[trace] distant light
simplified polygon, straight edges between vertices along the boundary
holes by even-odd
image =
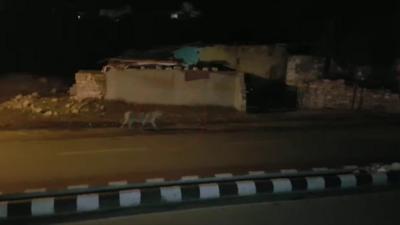
[[[77,15],[77,19],[80,20],[81,20],[81,15]]]
[[[172,19],[179,19],[179,14],[177,13],[172,13],[170,17]]]

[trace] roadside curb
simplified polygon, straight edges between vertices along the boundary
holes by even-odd
[[[245,197],[263,194],[282,194],[316,192],[322,192],[326,191],[354,189],[365,187],[370,187],[394,185],[400,183],[400,171],[382,172],[371,172],[362,171],[357,173],[346,173],[325,175],[281,177],[271,178],[239,179],[231,179],[212,182],[199,182],[187,183],[176,185],[172,183],[164,185],[155,183],[153,186],[139,188],[131,188],[122,186],[118,189],[109,191],[92,191],[88,190],[83,193],[71,193],[61,196],[57,196],[51,195],[22,200],[10,200],[0,202],[0,219],[15,219],[31,217],[44,217],[71,214],[76,214],[106,210],[111,210],[163,204],[175,204],[196,201],[214,200],[229,197]]]

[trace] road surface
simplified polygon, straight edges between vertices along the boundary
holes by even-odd
[[[154,133],[138,135],[126,135],[77,138],[48,138],[18,140],[14,139],[2,139],[0,149],[0,183],[0,192],[7,193],[12,193],[35,189],[62,189],[71,185],[88,185],[93,186],[104,185],[116,181],[143,182],[147,179],[155,178],[178,179],[183,176],[195,175],[208,176],[218,173],[234,173],[247,172],[253,170],[264,170],[300,168],[323,167],[351,164],[359,164],[384,161],[389,162],[400,161],[400,141],[399,134],[400,128],[393,126],[359,127],[348,127],[325,128],[293,128],[262,131],[226,132],[197,132],[177,134],[162,134]]]

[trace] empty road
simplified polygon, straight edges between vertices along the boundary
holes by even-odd
[[[319,167],[326,167],[350,164],[359,164],[384,161],[389,162],[400,161],[400,147],[399,128],[392,126],[378,126],[374,127],[339,127],[327,129],[321,128],[293,128],[263,131],[221,132],[163,133],[152,133],[136,135],[127,134],[94,136],[79,137],[48,138],[44,135],[39,138],[24,139],[2,138],[0,146],[0,192],[7,193],[21,192],[30,189],[45,189],[49,190],[63,188],[72,185],[106,185],[110,182],[126,181],[131,182],[142,182],[148,179],[154,178],[177,179],[183,176],[195,175],[208,176],[218,173],[240,173],[255,170],[264,170]],[[30,136],[28,131],[25,136]]]

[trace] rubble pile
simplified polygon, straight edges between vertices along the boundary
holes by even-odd
[[[352,109],[375,110],[390,112],[400,112],[400,95],[381,90],[374,90],[357,88],[356,90],[353,86],[347,85],[344,80],[319,80],[299,86],[299,108],[304,109],[334,109],[345,110]]]
[[[65,97],[61,98],[49,97],[40,97],[38,93],[33,93],[29,95],[18,95],[8,101],[1,104],[0,106],[0,110],[15,110],[23,112],[37,115],[41,115],[45,117],[56,117],[60,115],[76,115],[84,113],[99,113],[104,112],[105,108],[104,104],[100,100],[92,99],[86,99],[81,101],[71,98]]]
[[[7,109],[20,110],[25,112],[42,113],[44,110],[40,107],[35,104],[39,98],[39,94],[35,92],[29,95],[24,96],[22,95],[18,95],[12,99],[8,101],[1,104],[0,108],[3,109]]]
[[[71,87],[70,92],[69,90],[71,97],[72,97],[77,100],[81,100],[90,98],[97,99],[103,99],[105,94],[106,86],[105,76],[102,72],[96,71],[79,71],[75,76],[75,81],[76,81],[73,87]]]
[[[69,102],[64,105],[65,111],[66,112],[70,114],[74,114],[87,113],[94,112],[96,113],[100,112],[104,112],[105,108],[104,104],[98,102],[94,100],[87,99],[84,101],[79,101],[73,100]]]

